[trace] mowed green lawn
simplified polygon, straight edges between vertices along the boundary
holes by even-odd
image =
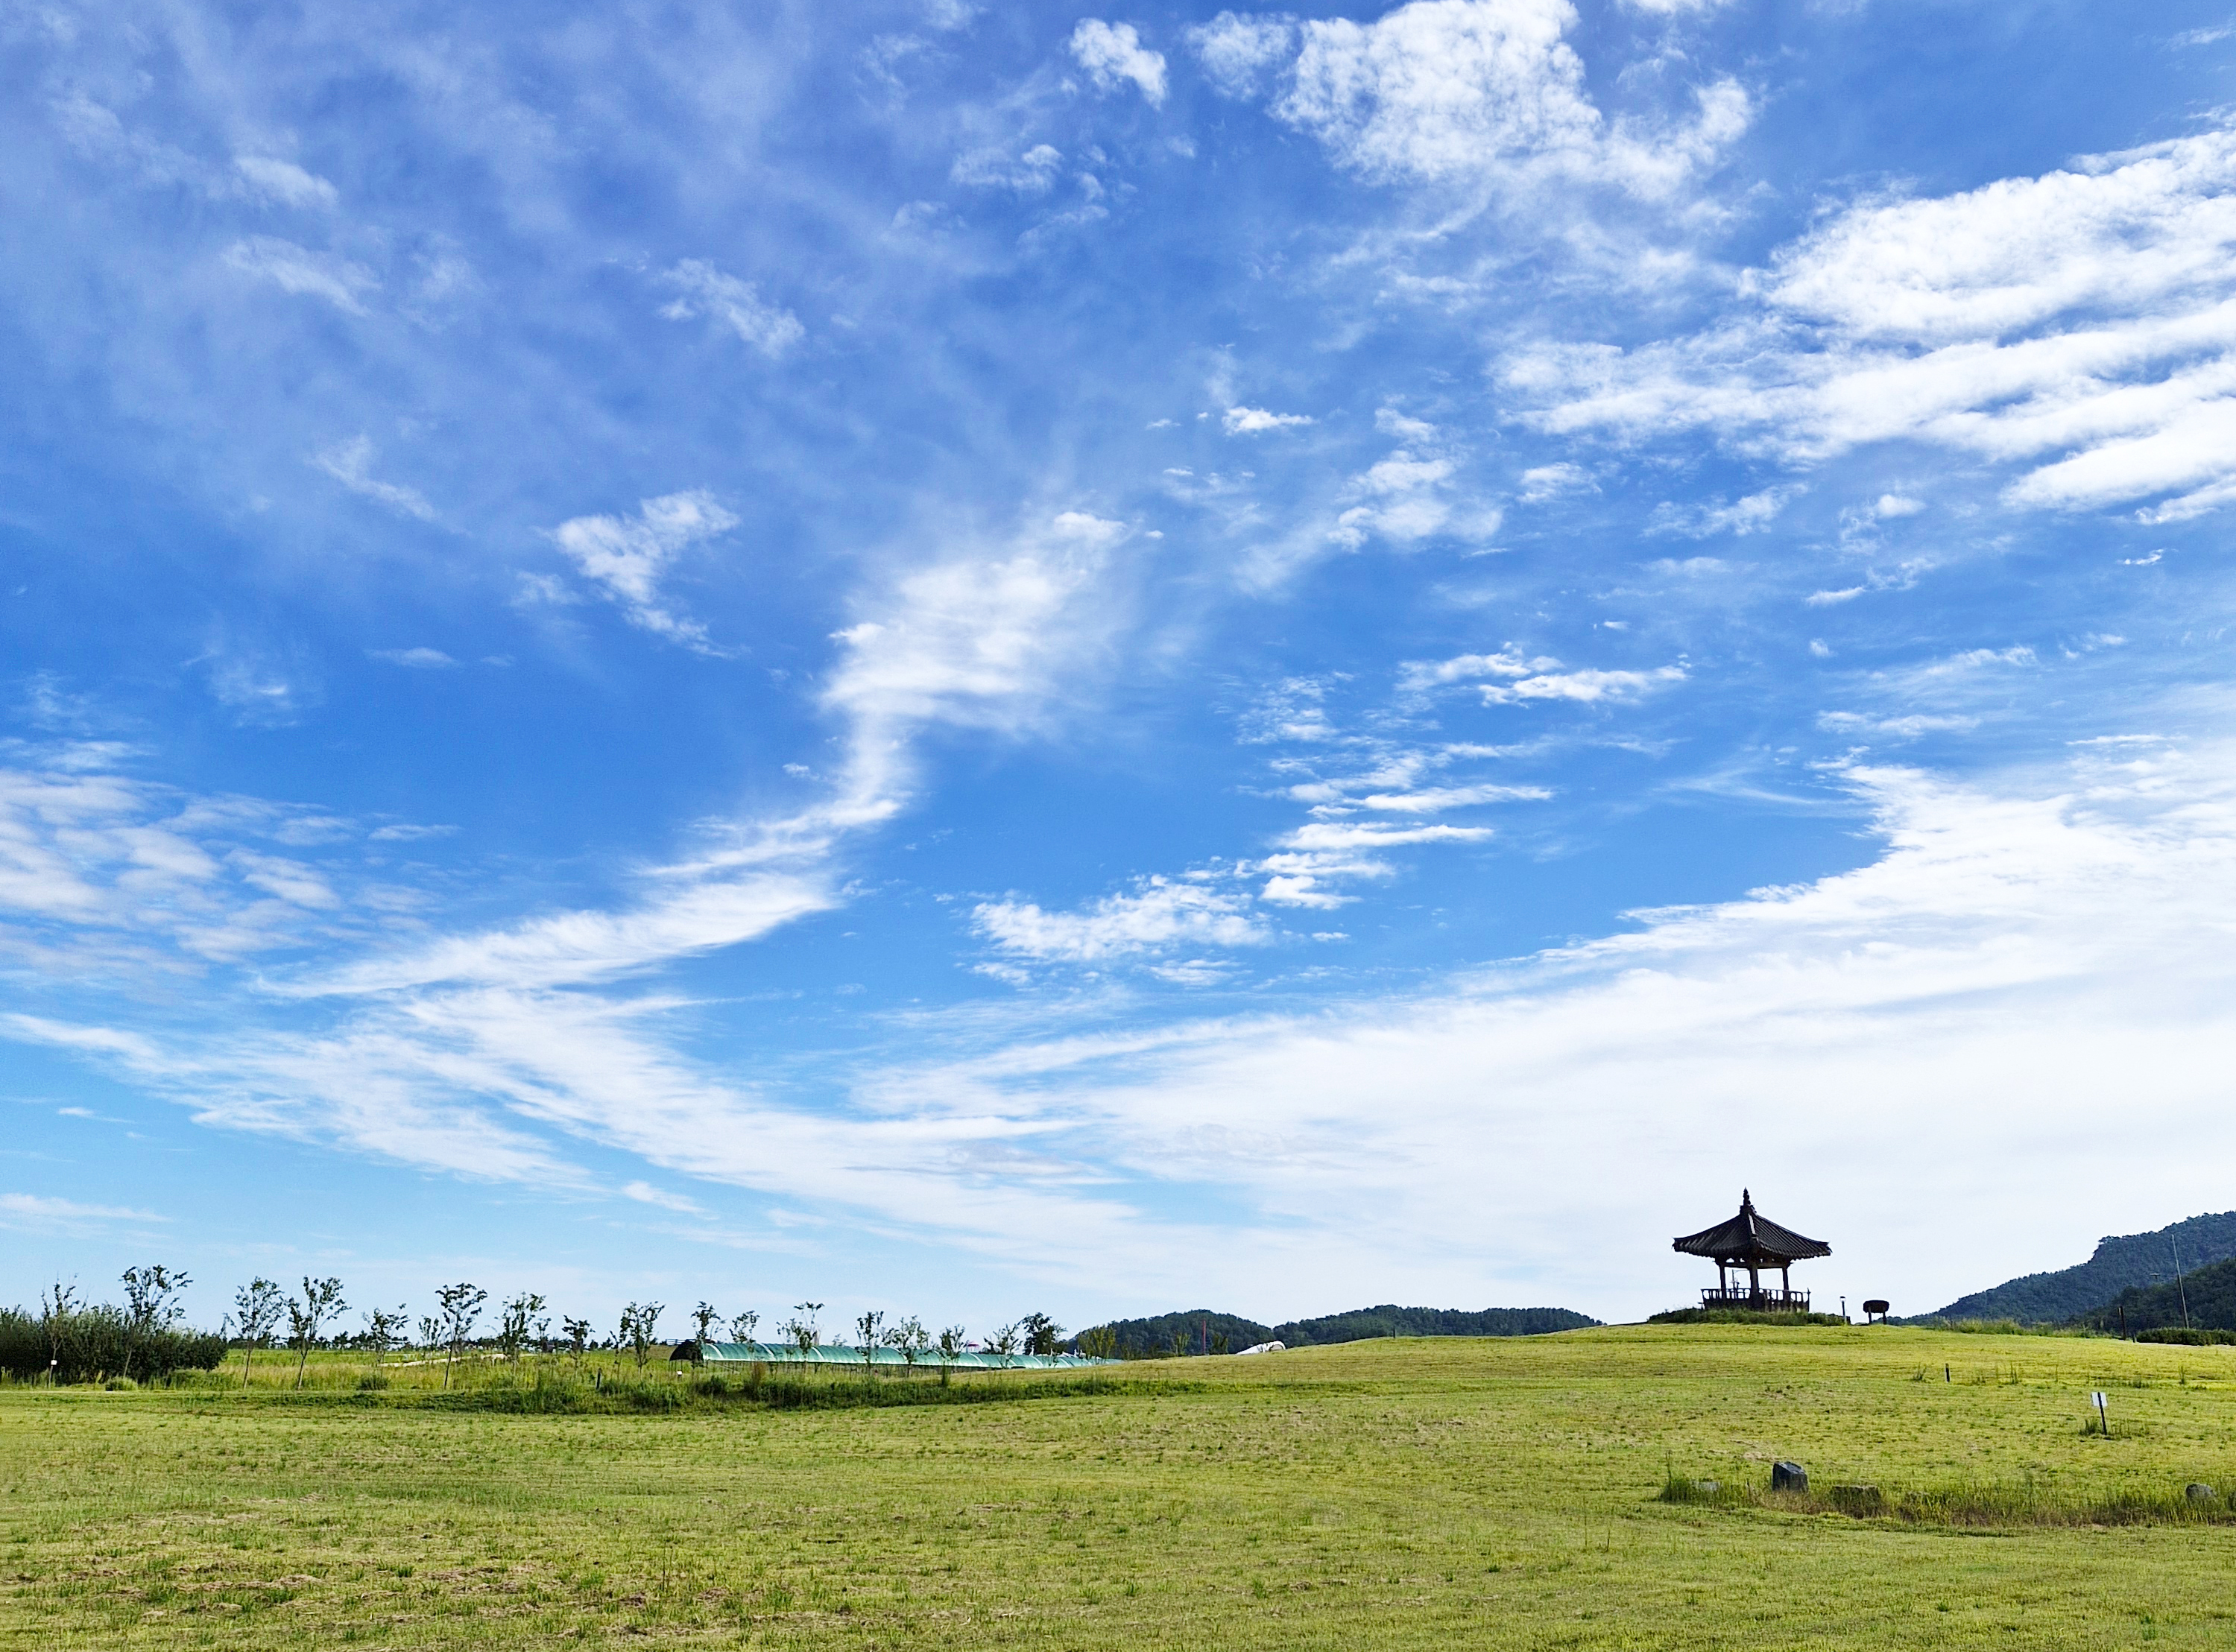
[[[1906,1330],[1617,1328],[1528,1341],[1411,1341],[1127,1368],[1202,1386],[1017,1402],[883,1409],[531,1416],[220,1392],[0,1392],[0,1646],[527,1646],[569,1642],[825,1647],[1653,1648],[2236,1646],[2236,1524],[1945,1528],[1763,1508],[1695,1508],[1657,1501],[1667,1471],[1761,1485],[1775,1457],[1799,1459],[1818,1484],[1869,1480],[1887,1490],[2030,1481],[2054,1501],[2205,1481],[2236,1492],[2236,1351]],[[2092,1387],[2110,1393],[2111,1439],[2083,1434]]]

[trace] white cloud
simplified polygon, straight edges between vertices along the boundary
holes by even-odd
[[[62,751],[0,770],[0,957],[29,967],[88,978],[124,969],[174,978],[201,973],[210,964],[278,954],[312,942],[339,943],[365,934],[367,920],[336,887],[352,872],[275,850],[345,839],[347,825],[307,811],[240,799],[194,799],[82,761],[82,754]]]
[[[438,650],[425,646],[408,648],[366,651],[369,658],[412,669],[436,670],[454,668],[457,661]]]
[[[1550,657],[1525,658],[1516,646],[1509,644],[1495,654],[1464,654],[1437,662],[1410,662],[1400,668],[1399,686],[1409,693],[1417,693],[1443,685],[1488,677],[1515,678],[1558,668],[1561,661]]]
[[[223,254],[227,264],[240,272],[274,284],[288,293],[317,297],[354,316],[365,314],[364,298],[379,288],[378,278],[363,266],[337,255],[314,252],[280,238],[258,235],[233,243]]]
[[[351,491],[373,500],[401,514],[428,522],[436,520],[436,512],[420,492],[407,486],[383,482],[369,474],[377,452],[369,437],[362,434],[322,450],[312,457],[312,464]]]
[[[1936,732],[1966,732],[1978,727],[1979,718],[1958,715],[1940,716],[1920,714],[1901,717],[1875,717],[1849,712],[1830,711],[1818,714],[1818,726],[1831,732],[1856,735],[1870,735],[1907,740]]]
[[[1069,43],[1071,54],[1102,91],[1109,91],[1124,83],[1132,83],[1152,106],[1161,105],[1166,95],[1166,61],[1161,55],[1141,46],[1135,26],[1089,18],[1079,22]]]
[[[2017,508],[2090,509],[2151,500],[2146,519],[2174,521],[2236,499],[2236,132],[2224,129],[1946,197],[1858,202],[1784,248],[1744,284],[1754,310],[1701,335],[1632,351],[1574,345],[1519,351],[1505,367],[1509,385],[1544,398],[1535,422],[1560,434],[1594,430],[1628,441],[1705,428],[1738,450],[1806,464],[1871,442],[1916,440],[2019,469],[2003,495]]]
[[[1588,704],[1636,699],[1657,689],[1683,680],[1687,674],[1682,666],[1670,665],[1646,671],[1590,669],[1537,674],[1503,684],[1484,684],[1479,689],[1485,704],[1509,704],[1535,701],[1567,701]]]
[[[1888,494],[1880,496],[1873,507],[1875,515],[1880,520],[1892,520],[1910,516],[1923,512],[1926,508],[1923,502],[1898,495]]]
[[[315,207],[332,211],[338,204],[338,193],[331,183],[289,161],[267,156],[240,156],[234,161],[234,170],[247,190],[268,200],[291,207]]]
[[[642,1180],[628,1182],[621,1190],[623,1196],[634,1201],[685,1214],[705,1215],[704,1207],[687,1196],[661,1190]]]
[[[1187,30],[1187,37],[1207,76],[1220,95],[1239,100],[1259,94],[1271,71],[1293,55],[1296,33],[1295,19],[1286,16],[1248,16],[1224,10],[1209,23]]]
[[[762,301],[753,285],[725,273],[709,261],[686,259],[660,275],[661,283],[678,291],[679,296],[658,311],[663,318],[680,321],[707,318],[727,328],[740,339],[773,359],[805,337],[805,328],[790,311]]]
[[[1400,449],[1348,481],[1338,498],[1344,505],[1327,536],[1332,542],[1356,550],[1371,536],[1406,547],[1442,533],[1475,541],[1489,540],[1501,526],[1502,515],[1496,507],[1479,503],[1463,509],[1448,486],[1458,468],[1452,458]]]
[[[2226,1052],[2236,1041],[2236,979],[2225,937],[2236,925],[2236,751],[2185,759],[2116,753],[2048,784],[1962,787],[1901,769],[1856,770],[1845,777],[1872,810],[1882,851],[1859,869],[1714,905],[1639,914],[1639,930],[1452,980],[1403,1000],[1383,996],[1310,1015],[1189,1023],[1141,1038],[1003,1043],[982,1058],[893,1071],[878,1090],[971,1117],[1032,1119],[1049,1152],[1066,1146],[1154,1183],[1217,1183],[1249,1210],[1213,1259],[1140,1262],[1155,1292],[1278,1282],[1305,1255],[1332,1259],[1268,1313],[1369,1293],[1391,1267],[1433,1269],[1421,1292],[1470,1300],[1565,1301],[1611,1318],[1670,1306],[1703,1281],[1668,1249],[1668,1236],[1713,1218],[1746,1179],[1766,1210],[1833,1242],[1816,1285],[1858,1296],[1891,1279],[1921,1311],[1989,1280],[2218,1200],[2236,1128],[2226,1103]],[[2095,1191],[2085,1210],[2041,1195],[2079,1177]],[[2123,1094],[2121,1130],[2104,1132],[2105,1097]],[[1748,1143],[1746,1175],[1733,1167],[1732,1142]],[[2167,1139],[2194,1149],[2168,1163]]]
[[[1513,785],[1485,783],[1466,785],[1422,788],[1399,792],[1369,792],[1356,798],[1357,807],[1382,812],[1431,813],[1497,802],[1543,800],[1553,795],[1545,788],[1529,785]]]
[[[1665,502],[1656,508],[1647,530],[1649,534],[1675,534],[1698,539],[1722,534],[1744,536],[1766,529],[1788,504],[1807,490],[1800,485],[1772,488],[1726,505],[1720,502],[1683,506]]]
[[[1223,425],[1227,435],[1253,434],[1281,429],[1312,425],[1315,422],[1310,416],[1277,414],[1266,410],[1233,405],[1223,414]]]
[[[1545,701],[1565,701],[1590,704],[1630,700],[1686,678],[1687,672],[1680,665],[1644,671],[1589,669],[1562,671],[1560,660],[1549,657],[1526,658],[1511,644],[1498,653],[1463,655],[1439,662],[1411,662],[1400,670],[1400,690],[1416,695],[1461,682],[1473,683],[1486,705]]]
[[[571,519],[553,531],[552,537],[585,576],[602,587],[635,625],[702,652],[714,652],[702,625],[673,614],[660,601],[659,580],[686,547],[731,531],[740,520],[700,488],[642,501],[634,519],[595,515]]]
[[[1426,442],[1435,440],[1439,433],[1437,426],[1431,423],[1405,415],[1391,406],[1385,405],[1377,409],[1375,422],[1378,430],[1411,442]]]
[[[71,1229],[89,1224],[115,1222],[161,1223],[169,1219],[153,1212],[126,1207],[87,1203],[63,1198],[20,1193],[0,1194],[0,1223],[24,1231],[50,1225]]]
[[[1590,489],[1595,487],[1588,472],[1575,463],[1563,462],[1525,469],[1521,475],[1518,497],[1524,503],[1536,503],[1572,493]]]
[[[1013,158],[1006,149],[997,147],[979,148],[958,156],[950,169],[950,178],[957,183],[977,187],[1006,188],[1023,195],[1044,194],[1053,185],[1062,162],[1061,152],[1049,144],[1040,143]]]
[[[996,557],[964,557],[910,571],[889,590],[865,600],[865,617],[839,634],[846,652],[824,692],[824,704],[849,718],[851,754],[840,813],[884,817],[907,788],[907,743],[914,729],[931,724],[1018,731],[1035,725],[1047,714],[1046,691],[1064,672],[1090,662],[1115,613],[1089,602],[1108,554],[1128,534],[1124,523],[1067,510]]]
[[[1365,25],[1343,18],[1304,23],[1299,49],[1273,110],[1279,118],[1319,137],[1345,167],[1372,180],[1546,181],[1562,176],[1595,179],[1643,195],[1664,194],[1708,163],[1749,124],[1750,102],[1734,81],[1720,80],[1698,90],[1698,108],[1688,125],[1654,132],[1606,121],[1586,92],[1582,63],[1563,37],[1578,19],[1569,0],[1414,0]],[[1226,85],[1255,84],[1269,41],[1222,18],[1197,43],[1210,71]]]
[[[1325,909],[1345,904],[1354,898],[1328,886],[1338,880],[1391,877],[1397,869],[1378,852],[1411,845],[1480,842],[1492,837],[1491,829],[1438,824],[1406,826],[1313,822],[1285,835],[1277,851],[1252,864],[1252,870],[1268,876],[1259,898],[1272,904]]]
[[[1247,911],[1247,897],[1191,882],[1152,877],[1132,893],[1109,895],[1079,912],[1048,912],[1036,904],[1009,901],[981,904],[972,911],[974,928],[1009,954],[1043,960],[1093,962],[1182,948],[1259,945],[1272,939],[1270,932]]]
[[[209,693],[228,709],[242,726],[283,727],[298,723],[322,698],[316,681],[299,671],[254,652],[239,652],[220,646],[193,662],[205,666]]]
[[[451,825],[425,825],[405,823],[394,823],[378,828],[368,834],[369,841],[377,842],[411,842],[455,835],[458,829]]]

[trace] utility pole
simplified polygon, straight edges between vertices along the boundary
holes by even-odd
[[[2178,1242],[2170,1231],[2169,1239],[2175,1270],[2175,1279],[2185,1330],[2190,1329],[2190,1321],[2187,1308],[2186,1292],[2179,1255]]]

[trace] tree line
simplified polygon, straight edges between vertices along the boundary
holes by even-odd
[[[351,1307],[339,1277],[304,1275],[296,1292],[260,1275],[239,1288],[217,1332],[186,1328],[180,1297],[192,1282],[189,1275],[159,1264],[125,1269],[123,1305],[85,1303],[74,1286],[59,1282],[42,1295],[37,1313],[0,1308],[0,1368],[21,1381],[42,1378],[61,1383],[159,1380],[181,1371],[216,1369],[232,1352],[241,1356],[241,1385],[247,1386],[258,1357],[268,1351],[293,1354],[295,1386],[302,1386],[312,1351],[341,1350],[372,1354],[376,1367],[393,1352],[416,1352],[441,1360],[445,1389],[460,1359],[488,1353],[514,1362],[530,1352],[582,1359],[592,1350],[623,1352],[642,1368],[664,1345],[657,1330],[668,1306],[655,1301],[629,1301],[609,1335],[588,1319],[553,1314],[542,1294],[520,1291],[491,1307],[489,1291],[468,1281],[437,1288],[433,1311],[413,1317],[405,1303],[363,1308],[357,1327],[340,1325]],[[969,1345],[1008,1355],[1067,1352],[1063,1328],[1044,1313],[1030,1312],[971,1345],[961,1324],[931,1331],[916,1314],[895,1320],[871,1309],[854,1323],[865,1358],[880,1347],[898,1351],[905,1365],[953,1362]],[[702,1299],[687,1314],[696,1341],[760,1342],[760,1314],[753,1309],[728,1315]],[[819,1317],[824,1302],[799,1302],[770,1340],[808,1354],[825,1344]]]

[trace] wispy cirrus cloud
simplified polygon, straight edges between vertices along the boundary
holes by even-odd
[[[1693,337],[1630,349],[1552,344],[1515,353],[1503,370],[1509,386],[1539,401],[1533,420],[1547,431],[1641,442],[1688,430],[1706,431],[1739,451],[1810,465],[1867,444],[1908,439],[2015,469],[2003,497],[2013,508],[2081,510],[2141,503],[2148,521],[2181,521],[2236,500],[2236,133],[2220,129],[2140,150],[2086,158],[2072,167],[1941,198],[1860,200],[1779,251],[1744,284],[1753,308]]]
[[[243,274],[272,284],[286,293],[319,298],[349,314],[359,317],[366,313],[365,298],[379,289],[380,281],[371,269],[343,256],[314,251],[279,237],[255,234],[235,242],[223,254],[226,265]]]
[[[113,1223],[161,1223],[169,1219],[155,1212],[128,1207],[85,1203],[61,1197],[14,1192],[0,1194],[0,1225],[23,1230],[56,1229],[70,1231]]]
[[[378,479],[371,474],[377,450],[368,436],[360,434],[317,452],[312,463],[350,491],[383,504],[401,515],[430,523],[437,520],[437,512],[417,488]]]
[[[684,259],[660,275],[660,282],[679,295],[659,311],[662,318],[674,321],[708,318],[769,358],[779,357],[806,336],[805,327],[791,311],[764,301],[753,284],[727,274],[706,259]]]
[[[1665,1247],[1675,1214],[1669,1177],[1729,1175],[1728,1131],[1748,1129],[1758,1197],[1813,1210],[1866,1277],[1900,1267],[1928,1304],[2026,1263],[2066,1228],[2008,1168],[2056,1162],[2066,1143],[2095,1132],[2106,1086],[2139,1059],[2155,1075],[2147,1109],[2100,1169],[2160,1174],[2160,1131],[2177,1127],[2236,1145],[2220,1098],[2221,1051],[2236,1029],[2223,934],[2236,869],[2236,757],[2223,747],[2181,756],[2147,745],[2086,757],[2066,785],[1960,786],[1903,768],[1851,768],[1839,781],[1871,806],[1881,851],[1858,869],[1733,901],[1638,914],[1640,928],[1411,993],[1293,1016],[1174,1023],[1143,1038],[1004,1042],[982,1056],[893,1066],[879,1092],[963,1113],[1023,1117],[1154,1183],[1217,1184],[1240,1194],[1253,1214],[1233,1230],[1238,1280],[1279,1267],[1296,1231],[1343,1236],[1329,1252],[1358,1270],[1317,1289],[1338,1300],[1451,1233],[1481,1233],[1496,1260],[1453,1273],[1447,1294],[1542,1294],[1615,1316],[1644,1313],[1688,1287],[1678,1275],[1657,1287],[1627,1258]],[[1994,1256],[1947,1259],[1930,1237],[1941,1202],[1981,1202]],[[1914,1167],[1924,1148],[1937,1196],[1893,1216],[1861,1166]],[[2200,1161],[2172,1189],[2137,1211],[2210,1204],[2212,1165]],[[1589,1158],[1617,1183],[1583,1189],[1560,1169]],[[1799,1119],[1791,1098],[1813,1084],[1822,1105]],[[1571,1237],[1588,1211],[1595,1238],[1580,1255]],[[1609,1161],[1602,1144],[1620,1137],[1644,1150]],[[1851,1120],[1868,1114],[1879,1127],[1859,1138]],[[1976,1154],[2006,1172],[1979,1178]]]

